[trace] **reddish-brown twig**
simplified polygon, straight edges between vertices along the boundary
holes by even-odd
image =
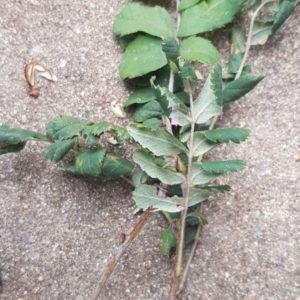
[[[148,210],[144,212],[144,213],[138,222],[127,237],[124,242],[120,240],[120,244],[119,246],[116,250],[114,255],[112,259],[108,264],[102,273],[102,274],[98,283],[91,297],[91,300],[96,300],[105,284],[106,281],[109,277],[118,261],[119,261],[121,257],[124,253],[133,240],[140,231],[149,218],[151,214],[153,208],[149,208]]]

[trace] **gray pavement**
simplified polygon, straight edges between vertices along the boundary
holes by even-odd
[[[300,300],[300,189],[299,180],[300,162],[296,164],[294,156],[300,149],[300,74],[300,7],[267,45],[252,49],[249,61],[255,71],[264,66],[268,71],[268,75],[259,86],[242,100],[227,106],[219,123],[230,126],[247,126],[252,132],[250,139],[241,145],[225,145],[213,151],[210,158],[221,159],[239,158],[248,161],[248,170],[222,178],[220,182],[232,185],[232,192],[224,196],[216,196],[205,205],[209,224],[205,227],[189,276],[187,285],[179,299],[221,300],[243,300],[255,292],[257,300]],[[0,156],[0,262],[1,278],[0,299],[41,300],[89,299],[101,272],[117,246],[120,233],[129,231],[139,218],[133,215],[134,205],[131,195],[131,187],[122,180],[112,181],[74,177],[63,173],[61,169],[71,157],[56,165],[45,160],[42,155],[45,145],[31,142],[22,153]],[[114,18],[126,1],[40,0],[0,0],[0,124],[12,118],[15,126],[44,132],[45,124],[58,115],[69,115],[94,121],[107,120],[126,125],[129,119],[118,121],[110,111],[110,101],[124,102],[129,92],[117,73],[121,52],[111,32]],[[159,255],[159,232],[167,226],[158,214],[153,216],[120,262],[105,289],[102,299],[166,299],[175,258]],[[43,61],[58,78],[56,84],[40,79],[41,95],[36,100],[26,95],[27,84],[20,79],[25,63],[34,59]]]

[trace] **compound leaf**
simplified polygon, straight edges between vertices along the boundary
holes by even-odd
[[[243,141],[244,141],[248,138],[250,134],[250,130],[245,128],[240,128],[234,127],[236,128],[223,128],[211,130],[203,131],[203,135],[208,139],[213,142],[217,142],[222,143],[224,142],[227,143],[231,141],[238,144]]]
[[[164,37],[175,36],[175,29],[173,21],[171,17],[165,9],[159,6],[151,7],[141,5],[137,3],[128,3],[117,16],[114,23],[113,27],[113,31],[115,35],[124,36],[133,33],[139,32],[144,32],[150,35],[155,36],[162,38]]]
[[[76,118],[67,116],[64,116],[60,117],[56,117],[51,121],[48,124],[46,128],[46,133],[48,138],[54,141],[68,139],[72,138],[80,133],[88,124],[88,122],[80,120]]]
[[[120,74],[122,79],[129,78],[134,78],[143,75],[161,68],[168,63],[165,55],[163,51],[162,52],[161,40],[157,38],[145,35],[138,35],[128,46],[124,52],[120,66]]]
[[[168,212],[178,212],[182,210],[184,201],[183,198],[175,196],[171,197],[162,198],[157,195],[157,187],[143,184],[140,184],[133,193],[133,198],[139,208],[145,210],[149,208],[149,207],[153,207],[154,211],[158,211],[162,210]]]
[[[156,164],[155,157],[152,155],[143,150],[138,150],[134,153],[133,158],[134,160],[141,168],[143,170],[151,177],[153,178],[157,178],[162,182],[166,184],[172,185],[179,184],[184,182],[184,176],[180,173],[176,173],[175,170],[171,170],[167,168],[161,167],[160,166]]]
[[[209,1],[203,1],[183,11],[180,25],[178,35],[180,37],[184,37],[201,33],[214,30],[214,29],[223,27],[223,26],[231,21],[236,13],[238,13],[242,8],[243,0],[211,0]]]
[[[67,139],[69,140],[57,141],[48,146],[44,153],[45,158],[55,163],[61,160],[74,146],[76,140],[74,139]]]
[[[183,57],[184,58],[189,61],[198,61],[202,63],[207,64],[214,65],[220,62],[220,55],[216,48],[215,48],[209,40],[199,37],[193,36],[186,39],[184,39],[180,45],[180,52]]]
[[[146,128],[139,128],[134,125],[129,125],[128,130],[129,134],[139,143],[141,144],[143,148],[147,148],[156,156],[169,155],[173,155],[178,154],[187,150],[183,144],[177,139],[163,128],[159,128],[155,130],[150,129]]]

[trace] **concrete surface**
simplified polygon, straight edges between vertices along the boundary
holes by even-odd
[[[294,156],[300,149],[300,90],[299,86],[300,42],[300,7],[268,44],[251,50],[250,62],[256,72],[262,65],[269,71],[266,79],[243,100],[226,107],[221,123],[232,126],[244,125],[252,130],[251,138],[244,144],[222,146],[212,153],[211,158],[241,158],[248,162],[248,171],[226,177],[219,182],[231,184],[232,192],[224,196],[212,198],[206,206],[209,223],[203,232],[186,288],[179,299],[232,300],[245,300],[251,293],[256,293],[256,300],[300,300],[300,230],[299,177],[300,163],[295,162]],[[42,157],[43,145],[31,142],[23,152],[0,157],[0,259],[1,281],[0,299],[64,299],[88,299],[103,268],[117,245],[120,233],[129,231],[138,218],[132,214],[135,205],[131,198],[131,188],[121,180],[107,182],[102,180],[74,177],[64,174],[60,169],[68,159],[56,166]],[[111,33],[113,20],[126,1],[40,0],[0,0],[0,123],[13,119],[14,125],[43,132],[50,119],[60,114],[74,116],[96,121],[102,120],[117,121],[109,110],[112,99],[123,103],[129,93],[117,74],[121,51]],[[167,225],[158,215],[154,215],[126,254],[110,279],[104,292],[103,299],[167,299],[174,259],[158,254],[159,233]],[[57,84],[40,80],[41,96],[35,100],[26,95],[26,85],[20,78],[25,63],[34,59],[43,61],[58,78]],[[119,124],[126,124],[129,120],[124,120]]]

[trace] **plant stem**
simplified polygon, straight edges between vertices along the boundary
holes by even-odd
[[[241,64],[238,71],[237,72],[235,77],[234,80],[237,80],[241,75],[247,59],[249,54],[249,52],[251,45],[251,40],[253,32],[254,23],[257,16],[259,12],[265,4],[270,2],[274,2],[276,0],[266,0],[262,2],[256,10],[251,17],[249,29],[245,46],[245,50]],[[218,116],[216,116],[212,118],[209,128],[209,130],[212,130],[214,127],[218,119]]]
[[[240,77],[245,64],[248,57],[249,52],[251,45],[251,41],[253,30],[255,20],[259,12],[265,4],[270,2],[274,2],[276,0],[265,0],[267,1],[262,1],[262,2],[256,10],[251,17],[251,18],[248,35],[247,38],[244,56],[239,69],[235,77],[235,80],[239,78]]]
[[[183,188],[184,198],[184,208],[181,215],[180,235],[177,247],[176,260],[176,264],[174,272],[170,291],[169,296],[169,300],[173,300],[176,296],[179,291],[179,283],[181,275],[182,264],[183,256],[184,244],[185,234],[186,220],[189,204],[191,181],[191,173],[193,154],[193,140],[194,136],[195,124],[193,108],[193,102],[192,89],[190,86],[189,91],[191,118],[191,125],[190,144],[189,148],[187,174],[185,187]]]
[[[107,265],[103,272],[102,273],[99,281],[90,299],[92,300],[96,300],[100,294],[102,289],[104,286],[106,281],[109,277],[113,270],[115,266],[128,247],[136,236],[138,234],[149,218],[151,214],[152,210],[152,208],[148,208],[144,213],[138,222],[134,227],[124,242],[120,244],[118,248],[116,250],[114,255],[112,259]]]
[[[193,244],[192,248],[183,273],[179,286],[178,293],[180,293],[183,288],[187,275],[188,271],[194,256],[200,236],[202,225],[201,221],[200,221],[197,227],[197,228]],[[202,210],[202,204],[204,203],[201,203],[201,207],[200,210]]]

